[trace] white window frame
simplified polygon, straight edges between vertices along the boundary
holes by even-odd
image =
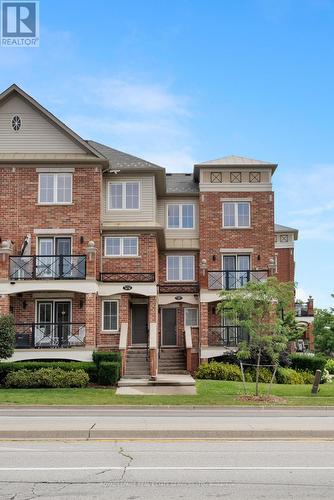
[[[119,330],[119,302],[118,300],[106,299],[102,301],[102,331],[105,332],[118,332]],[[110,302],[116,303],[116,329],[109,330],[104,328],[104,319],[105,303],[109,302],[107,303],[111,303]]]
[[[44,205],[68,205],[73,203],[73,174],[68,172],[41,172],[38,176],[38,203]],[[58,176],[69,176],[71,181],[71,187],[70,185],[71,193],[71,197],[70,201],[61,202],[57,201],[58,191]],[[53,201],[49,202],[45,201],[41,201],[41,176],[54,176],[53,195]]]
[[[119,258],[122,257],[134,257],[132,258],[138,257],[139,251],[139,240],[138,236],[105,236],[104,241],[104,256],[107,257]],[[120,241],[120,254],[108,254],[107,251],[107,240],[112,238],[121,240]],[[127,238],[136,239],[137,246],[137,250],[136,254],[124,254],[124,239],[126,239]]]
[[[107,201],[108,211],[117,211],[121,210],[136,211],[140,210],[141,206],[141,185],[140,181],[132,181],[128,180],[130,181],[109,181],[107,184]],[[127,208],[126,205],[126,185],[128,184],[138,184],[138,208]],[[122,207],[120,208],[112,208],[111,205],[110,186],[115,184],[122,185]]]
[[[174,230],[181,230],[179,229],[187,230],[191,230],[195,228],[195,204],[193,203],[168,203],[167,206],[166,214],[167,222],[166,220],[167,229]],[[189,205],[193,207],[193,222],[192,227],[183,227],[182,223],[183,217],[182,210],[183,212],[183,206],[189,206]],[[178,206],[179,208],[179,225],[180,226],[176,227],[169,226],[168,210],[170,206]]]
[[[241,201],[224,201],[222,204],[222,227],[227,229],[232,228],[246,229],[251,227],[251,203],[248,201],[239,200]],[[238,205],[241,204],[247,204],[249,207],[249,219],[248,224],[247,226],[241,225],[238,224]],[[224,224],[225,208],[225,204],[233,204],[234,206],[234,215],[235,225],[233,226]]]
[[[188,308],[184,308],[184,327],[187,328],[185,327],[189,326],[193,328],[197,328],[199,325],[199,319],[198,308],[196,307],[186,307]],[[187,311],[190,310],[195,310],[196,312],[196,324],[194,325],[187,325],[186,323],[186,319]]]
[[[186,254],[184,255],[180,254],[174,255],[176,254],[166,255],[166,273],[167,281],[174,282],[194,282],[195,280],[195,256],[193,255]],[[169,276],[169,264],[168,266],[169,257],[177,257],[180,259],[179,262],[179,275],[182,276],[183,267],[182,264],[182,257],[192,257],[193,265],[193,278],[191,279],[182,279],[182,277],[179,279],[170,279]]]

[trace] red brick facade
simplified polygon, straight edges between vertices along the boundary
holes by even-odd
[[[277,258],[277,273],[276,275],[279,280],[283,282],[294,281],[295,268],[294,257],[294,248],[279,248],[275,250]]]

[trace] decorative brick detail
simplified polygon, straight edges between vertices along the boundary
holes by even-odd
[[[209,304],[207,303],[201,302],[200,305],[200,327],[201,345],[203,346],[207,346],[208,344],[208,310]]]
[[[86,301],[85,314],[86,322],[86,347],[95,347],[96,345],[96,302],[97,302],[96,298],[96,294],[90,293],[86,295]]]

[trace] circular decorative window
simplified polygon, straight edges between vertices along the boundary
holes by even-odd
[[[18,132],[20,129],[22,124],[21,119],[18,115],[14,115],[11,122],[12,129],[16,132]]]

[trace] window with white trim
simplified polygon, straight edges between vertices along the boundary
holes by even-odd
[[[170,229],[194,229],[194,204],[167,204],[167,227]]]
[[[198,309],[196,308],[185,308],[184,311],[184,324],[186,328],[188,326],[193,327],[198,327]]]
[[[167,255],[167,281],[194,281],[195,277],[195,273],[194,269],[195,265],[195,260],[194,255]]]
[[[127,182],[108,182],[108,210],[136,210],[140,208],[140,183],[131,181]]]
[[[250,227],[250,202],[223,202],[223,227]]]
[[[103,303],[102,311],[103,321],[103,331],[118,331],[118,301],[106,300],[104,300]]]
[[[73,177],[71,173],[39,173],[39,184],[38,201],[39,203],[54,204],[65,204],[72,203],[72,177]]]
[[[105,237],[105,256],[138,256],[138,237],[128,236],[130,237]]]

